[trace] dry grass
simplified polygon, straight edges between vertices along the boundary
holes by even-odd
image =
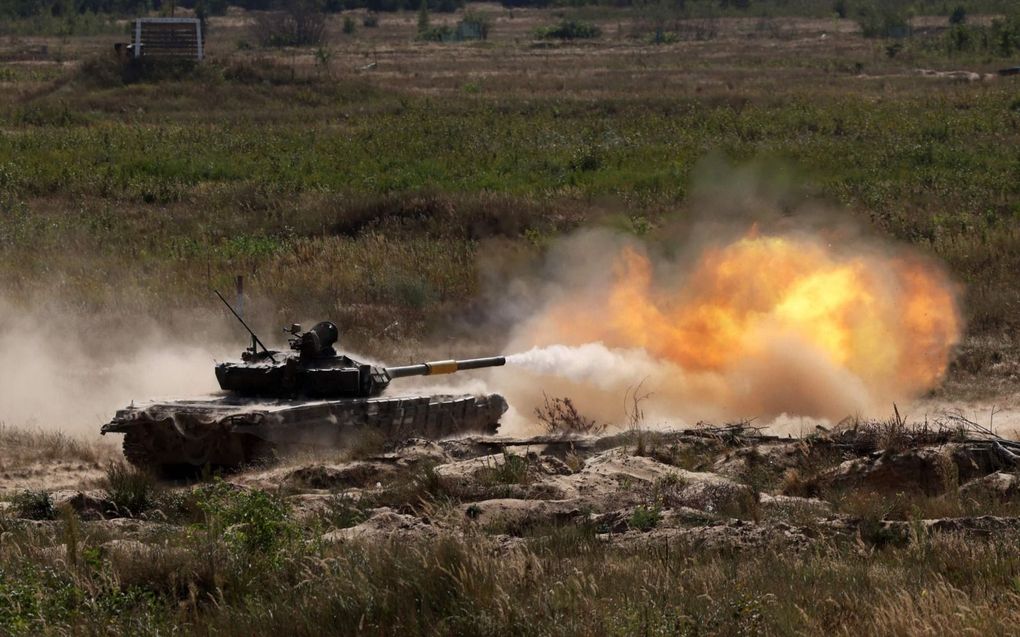
[[[676,542],[629,550],[608,548],[575,527],[547,528],[533,547],[497,552],[482,536],[444,537],[429,541],[354,542],[341,545],[288,545],[254,558],[217,538],[214,530],[200,527],[191,541],[172,547],[124,545],[99,551],[77,530],[65,528],[62,542],[18,531],[6,545],[4,575],[0,576],[0,624],[7,633],[63,634],[72,628],[114,634],[156,633],[174,624],[180,629],[226,635],[317,634],[323,625],[343,634],[489,634],[622,635],[653,633],[723,635],[750,634],[1010,634],[1018,621],[1016,580],[1020,567],[1015,539],[976,541],[937,535],[909,546],[864,551],[852,545],[823,544],[803,554],[774,551],[734,554]],[[72,549],[78,557],[73,567],[68,557]]]
[[[76,437],[60,431],[37,428],[13,427],[0,423],[0,471],[9,471],[37,463],[59,461],[63,462],[96,464],[117,456],[118,452],[112,443],[91,438]]]
[[[100,66],[79,64],[122,37],[0,39],[0,264],[5,298],[30,304],[41,287],[90,317],[87,325],[121,325],[141,316],[200,330],[210,322],[208,287],[228,288],[234,274],[246,274],[259,330],[310,316],[329,316],[345,325],[345,342],[386,358],[417,357],[426,337],[458,328],[476,333],[492,294],[502,294],[515,266],[534,262],[554,237],[584,224],[602,224],[659,240],[706,210],[697,175],[700,158],[717,152],[737,162],[793,166],[764,179],[788,185],[766,194],[785,212],[821,198],[881,235],[908,241],[945,259],[954,276],[966,283],[969,328],[992,343],[961,358],[953,374],[985,380],[990,369],[1009,379],[998,334],[1015,328],[1020,236],[1014,229],[1016,97],[1012,79],[970,83],[919,75],[918,67],[993,71],[1001,60],[941,57],[909,44],[893,58],[882,41],[863,39],[849,19],[731,18],[674,23],[677,42],[653,47],[646,17],[612,9],[569,12],[602,28],[600,41],[535,45],[534,29],[560,20],[551,11],[489,9],[493,25],[486,43],[451,45],[414,43],[414,12],[382,15],[380,26],[346,36],[332,23],[329,64],[316,66],[314,50],[241,51],[239,40],[254,41],[247,17],[212,18],[208,64],[195,74],[127,85]],[[655,504],[625,512],[632,525],[660,539],[627,548],[602,540],[591,523],[564,523],[533,528],[514,545],[472,531],[430,539],[327,543],[321,532],[360,523],[370,505],[386,506],[436,522],[462,515],[457,496],[430,465],[418,467],[362,500],[337,499],[310,522],[300,521],[276,495],[211,486],[178,497],[162,494],[154,506],[182,526],[159,527],[147,545],[107,545],[108,539],[141,537],[116,525],[90,526],[65,511],[59,520],[25,524],[0,511],[0,634],[321,634],[324,628],[340,634],[701,634],[1012,634],[1018,623],[1020,563],[1017,538],[936,536],[881,545],[881,522],[953,515],[1018,515],[1016,503],[970,501],[953,493],[937,498],[823,494],[816,481],[832,458],[819,458],[787,476],[787,493],[828,496],[837,511],[863,521],[864,543],[819,540],[803,551],[714,549],[668,537]],[[0,427],[0,472],[56,461],[101,464],[116,454],[112,447],[58,433]],[[671,442],[654,432],[637,430],[621,437],[634,452],[695,471],[710,468],[718,447]],[[536,470],[529,458],[508,455],[482,472],[492,494],[528,484]],[[107,477],[131,511],[151,505],[149,482],[119,470]],[[873,448],[902,449],[917,438],[897,421],[871,431]],[[348,458],[377,454],[379,440],[357,440]],[[756,491],[773,486],[761,476],[747,475]],[[50,47],[42,60],[25,57],[38,44]],[[577,471],[585,461],[575,453],[566,463]]]

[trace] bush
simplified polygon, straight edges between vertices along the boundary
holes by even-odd
[[[660,509],[658,505],[649,507],[641,505],[635,508],[629,520],[629,527],[642,531],[648,531],[654,528],[658,523],[660,519]]]
[[[863,37],[901,37],[907,35],[909,29],[905,13],[897,8],[886,4],[869,4],[861,7],[858,12],[857,21],[861,28]]]
[[[580,414],[572,402],[570,398],[551,398],[544,396],[544,406],[535,408],[535,416],[549,434],[592,434],[597,435],[605,431],[607,425],[598,423],[593,419],[589,419]]]
[[[486,40],[491,26],[491,22],[488,16],[474,12],[469,10],[465,12],[463,19],[460,23],[458,30],[461,34],[476,33],[479,39]]]
[[[208,526],[214,530],[222,530],[224,539],[236,550],[248,554],[259,554],[271,556],[290,543],[298,535],[298,530],[291,520],[286,503],[280,498],[261,490],[240,490],[218,479],[199,499],[198,506],[206,515]]]
[[[563,20],[558,24],[537,29],[535,34],[538,39],[562,39],[567,40],[596,38],[601,36],[601,29],[592,23],[575,20]]]
[[[369,512],[364,504],[355,498],[345,494],[336,494],[329,498],[326,509],[322,515],[322,520],[333,528],[341,529],[353,527],[365,521],[369,516]]]
[[[480,483],[490,485],[527,484],[529,477],[529,471],[531,464],[526,456],[523,456],[504,450],[502,462],[497,462],[479,472],[478,477]]]
[[[363,18],[362,23],[364,27],[369,28],[377,28],[379,25],[379,16],[375,13],[367,13]]]
[[[11,502],[18,517],[36,520],[51,520],[55,518],[55,510],[51,499],[49,493],[42,491],[25,490],[15,495]]]
[[[1020,13],[1006,18],[994,20],[990,26],[970,25],[963,23],[956,23],[947,30],[944,36],[944,45],[947,52],[951,55],[955,53],[970,52],[1003,57],[1011,57],[1016,51],[1020,51]]]
[[[962,6],[957,6],[952,12],[949,18],[949,23],[953,25],[958,25],[963,24],[966,20],[966,9]]]
[[[450,41],[454,39],[455,33],[451,27],[442,24],[441,26],[429,27],[418,31],[418,40],[437,42],[446,41]]]
[[[342,32],[349,35],[354,34],[356,29],[356,24],[354,18],[350,16],[345,16],[343,22]]]

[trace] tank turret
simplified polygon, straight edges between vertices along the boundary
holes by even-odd
[[[414,376],[435,375],[505,365],[505,357],[437,361],[403,366],[381,367],[363,363],[336,352],[333,346],[339,338],[339,331],[335,324],[324,320],[304,333],[296,323],[284,331],[290,334],[290,352],[263,349],[259,350],[255,342],[242,356],[242,362],[226,362],[216,365],[215,374],[222,390],[245,396],[296,398],[344,398],[377,396],[384,391],[392,379]]]

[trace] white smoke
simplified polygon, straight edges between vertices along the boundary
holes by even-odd
[[[633,383],[637,379],[661,375],[663,364],[651,358],[645,350],[639,348],[611,350],[601,343],[590,343],[577,346],[554,345],[545,347],[535,347],[525,352],[507,356],[508,364],[517,365],[536,374],[558,376],[576,383],[589,384],[600,389],[613,389]]]

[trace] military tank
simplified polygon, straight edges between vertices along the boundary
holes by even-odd
[[[290,351],[269,350],[228,304],[227,305],[252,337],[251,346],[242,354],[241,361],[217,363],[214,371],[222,392],[206,398],[137,404],[118,411],[100,433],[122,433],[124,455],[131,464],[166,475],[177,475],[206,468],[231,470],[247,465],[272,461],[281,448],[307,446],[343,447],[352,437],[368,431],[391,440],[413,436],[437,438],[466,433],[494,433],[508,404],[501,395],[444,395],[414,394],[381,396],[392,380],[416,376],[428,376],[505,365],[505,357],[437,361],[401,366],[383,367],[362,363],[334,350],[340,333],[336,325],[326,320],[303,332],[299,324],[288,327]]]

